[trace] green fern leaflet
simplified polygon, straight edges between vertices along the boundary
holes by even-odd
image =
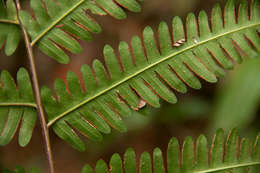
[[[37,118],[37,112],[30,80],[29,75],[25,69],[21,68],[17,74],[17,81],[18,85],[16,85],[10,74],[6,71],[1,71],[0,82],[0,133],[1,131],[0,138],[0,145],[2,146],[8,144],[12,139],[15,134],[20,123],[21,122],[19,134],[19,142],[20,146],[26,146],[29,142],[31,138],[33,131]]]
[[[18,25],[17,26],[18,22],[16,8],[14,3],[13,0],[7,0],[6,4],[1,0],[0,3],[0,46],[0,50],[5,44],[5,54],[8,55],[8,56],[13,54],[17,47],[21,38],[21,31]]]
[[[191,137],[186,137],[181,148],[177,138],[172,138],[168,144],[167,157],[163,157],[163,154],[159,148],[154,149],[152,159],[148,152],[142,153],[139,161],[137,161],[135,151],[131,148],[127,149],[122,160],[119,154],[115,154],[111,157],[108,168],[107,164],[102,160],[98,161],[95,167],[95,173],[137,173],[166,173],[164,172],[173,173],[213,173],[222,172],[245,173],[258,173],[260,170],[260,133],[254,141],[246,138],[240,140],[236,130],[231,131],[226,139],[223,130],[218,130],[211,143],[206,138],[203,134],[199,136],[196,141],[193,141]],[[0,169],[4,173],[25,173],[25,169],[19,166],[17,166],[15,170],[11,171],[7,169]],[[94,173],[94,170],[87,164],[82,168],[82,173]],[[39,169],[30,169],[30,173],[40,173]],[[162,159],[164,158],[168,159],[165,161]]]
[[[225,73],[224,69],[233,69],[233,61],[240,63],[244,54],[246,54],[250,57],[255,57],[260,48],[259,28],[260,30],[259,1],[255,0],[250,4],[250,14],[248,14],[248,5],[247,1],[243,1],[239,6],[239,11],[237,15],[235,12],[235,4],[234,0],[228,0],[223,14],[219,5],[216,5],[213,9],[211,19],[211,24],[209,24],[207,15],[204,11],[200,12],[198,22],[194,14],[189,14],[187,18],[186,25],[187,30],[185,31],[181,20],[178,16],[173,19],[173,41],[171,37],[168,26],[163,21],[159,27],[159,50],[157,47],[152,29],[148,26],[143,33],[143,41],[138,37],[133,38],[130,47],[126,42],[121,42],[119,46],[120,61],[118,61],[113,49],[107,45],[104,49],[106,68],[96,59],[93,64],[93,71],[88,65],[83,65],[81,69],[84,82],[84,90],[81,86],[78,77],[70,71],[67,76],[68,88],[68,93],[65,84],[62,80],[55,81],[55,88],[58,99],[52,96],[51,90],[45,87],[42,90],[42,97],[49,119],[48,127],[52,126],[57,135],[79,150],[85,150],[84,144],[77,135],[74,130],[78,131],[92,140],[100,141],[102,137],[101,133],[110,133],[110,127],[117,129],[121,132],[125,132],[126,128],[121,116],[126,117],[132,114],[132,110],[138,110],[148,104],[154,107],[159,107],[159,97],[171,103],[176,103],[177,99],[174,92],[186,93],[188,86],[195,89],[201,88],[200,78],[212,83],[217,82],[217,77],[222,77]],[[173,46],[184,38],[186,42],[179,46]],[[224,19],[221,18],[224,13]]]
[[[19,16],[23,24],[26,28],[31,37],[31,44],[32,46],[36,45],[45,53],[56,60],[61,63],[69,63],[69,58],[62,48],[63,48],[73,53],[79,53],[83,50],[75,38],[90,41],[92,38],[90,33],[100,33],[101,29],[98,23],[86,13],[90,10],[93,14],[102,15],[108,14],[118,19],[122,19],[126,18],[126,14],[123,9],[123,7],[134,12],[139,12],[141,9],[140,4],[135,0],[62,0],[58,1],[50,0],[43,0],[44,5],[41,0],[31,0],[31,6],[34,11],[35,19],[25,11],[20,12]]]
[[[180,144],[176,138],[172,138],[168,144],[167,157],[167,167],[165,166],[161,150],[158,148],[154,149],[152,159],[149,153],[145,152],[141,155],[139,165],[137,165],[134,149],[129,149],[125,152],[123,164],[119,154],[115,154],[111,157],[109,165],[109,170],[107,165],[103,160],[99,160],[96,165],[95,170],[98,173],[123,173],[121,172],[130,173],[166,173],[164,172],[173,173],[214,173],[221,172],[244,173],[259,173],[260,169],[260,137],[259,134],[253,144],[250,140],[243,138],[239,143],[239,138],[236,131],[234,130],[229,134],[228,138],[224,141],[224,134],[222,130],[219,130],[215,136],[210,147],[205,136],[201,135],[194,143],[191,137],[187,137],[180,152]],[[94,173],[93,169],[89,165],[85,165],[81,173]]]

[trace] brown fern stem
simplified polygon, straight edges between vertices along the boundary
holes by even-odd
[[[23,25],[19,19],[19,24],[22,30],[24,37],[26,47],[28,55],[30,65],[30,69],[32,78],[33,86],[34,93],[37,106],[38,115],[39,117],[42,130],[42,135],[43,133],[44,139],[45,147],[48,160],[49,167],[50,173],[54,173],[54,165],[51,148],[50,142],[49,133],[47,125],[45,118],[45,115],[41,99],[39,86],[36,68],[33,51],[31,46],[29,37]],[[20,1],[18,0],[16,0],[16,6],[18,11],[22,10],[21,9]]]

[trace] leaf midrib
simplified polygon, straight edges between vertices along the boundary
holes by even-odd
[[[93,100],[103,94],[111,90],[125,82],[129,80],[147,70],[167,60],[184,52],[199,46],[211,41],[230,34],[241,31],[247,29],[255,27],[259,25],[260,25],[260,22],[255,22],[257,23],[247,25],[242,27],[237,28],[239,29],[234,29],[228,32],[228,31],[222,33],[218,35],[212,37],[203,41],[201,41],[185,48],[179,51],[175,52],[172,53],[164,57],[153,63],[147,65],[147,67],[141,69],[131,75],[128,76],[112,85],[106,89],[102,91],[99,92],[93,96],[78,104],[64,112],[48,122],[47,126],[49,127],[55,123],[57,121],[63,117],[70,113],[89,102],[89,101]]]
[[[35,103],[23,102],[7,102],[5,103],[0,103],[0,107],[6,107],[15,106],[19,106],[30,107],[37,108],[37,105]]]
[[[14,20],[4,19],[0,19],[0,23],[14,24],[18,25],[19,24],[18,20]]]
[[[260,162],[252,162],[248,163],[243,163],[226,166],[222,166],[217,168],[208,169],[200,171],[195,171],[192,173],[209,173],[213,172],[222,171],[235,168],[240,168],[244,167],[253,166],[260,165]]]
[[[51,30],[61,21],[71,13],[78,7],[87,0],[81,0],[77,3],[65,13],[56,20],[51,23],[45,30],[41,31],[39,35],[34,39],[31,42],[31,46],[33,46],[47,33]]]

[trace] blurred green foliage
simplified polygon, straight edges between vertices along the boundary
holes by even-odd
[[[24,168],[20,166],[16,166],[16,167],[13,171],[8,169],[4,169],[6,168],[0,170],[1,172],[2,173],[26,173],[26,172],[25,168]],[[40,170],[36,168],[31,168],[28,173],[40,173]]]
[[[214,131],[218,128],[230,129],[235,127],[242,129],[249,127],[253,120],[256,119],[256,114],[259,109],[260,103],[260,82],[259,78],[260,70],[260,55],[258,58],[247,61],[240,65],[230,74],[229,78],[216,92],[215,102],[212,113],[213,115],[211,122],[209,126],[212,131]]]

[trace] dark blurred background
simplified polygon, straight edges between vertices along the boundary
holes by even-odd
[[[246,135],[252,137],[256,135],[260,130],[260,119],[259,115],[260,95],[260,82],[259,78],[260,70],[260,60],[254,59],[236,67],[234,71],[228,73],[224,80],[220,78],[218,84],[209,84],[202,81],[204,87],[200,90],[189,89],[188,93],[184,95],[178,94],[179,103],[172,105],[162,102],[162,109],[145,108],[139,113],[132,113],[136,114],[125,120],[128,127],[128,132],[123,134],[115,131],[108,135],[104,135],[104,142],[96,143],[85,139],[87,146],[87,150],[82,153],[75,150],[59,138],[51,130],[51,142],[53,150],[56,170],[63,173],[79,172],[85,163],[88,163],[94,167],[97,160],[102,158],[107,162],[113,153],[117,152],[122,155],[128,147],[133,147],[136,151],[138,158],[143,151],[152,152],[153,148],[159,147],[165,152],[167,148],[167,144],[171,137],[177,137],[182,142],[186,136],[191,136],[195,139],[199,134],[203,133],[209,137],[214,133],[217,128],[223,128],[227,131],[235,127],[239,129],[242,136]],[[160,21],[166,21],[169,25],[173,17],[177,15],[184,19],[190,11],[196,14],[201,10],[205,10],[208,14],[216,2],[223,4],[224,0],[146,0],[142,3],[143,11],[138,14],[128,13],[128,18],[123,21],[116,20],[111,17],[102,17],[94,16],[103,28],[103,32],[98,35],[93,35],[93,42],[80,42],[84,48],[84,52],[77,55],[71,55],[71,62],[67,65],[62,65],[57,63],[42,53],[36,47],[35,51],[37,67],[41,86],[45,85],[52,87],[53,83],[56,78],[60,78],[65,79],[68,69],[80,75],[79,70],[82,64],[91,64],[94,58],[103,59],[103,48],[105,44],[110,44],[116,49],[120,40],[130,42],[132,35],[140,35],[145,26],[149,25],[156,31]],[[8,146],[0,148],[0,165],[9,168],[13,168],[17,165],[22,165],[27,168],[36,167],[40,168],[43,172],[47,172],[46,164],[47,165],[42,136],[39,123],[35,129],[32,140],[28,146],[24,148],[18,147],[17,136]],[[14,77],[19,67],[28,67],[28,63],[24,45],[21,40],[19,48],[13,56],[7,57],[0,50],[0,70],[7,69]],[[24,6],[28,6],[28,1],[24,1]]]

